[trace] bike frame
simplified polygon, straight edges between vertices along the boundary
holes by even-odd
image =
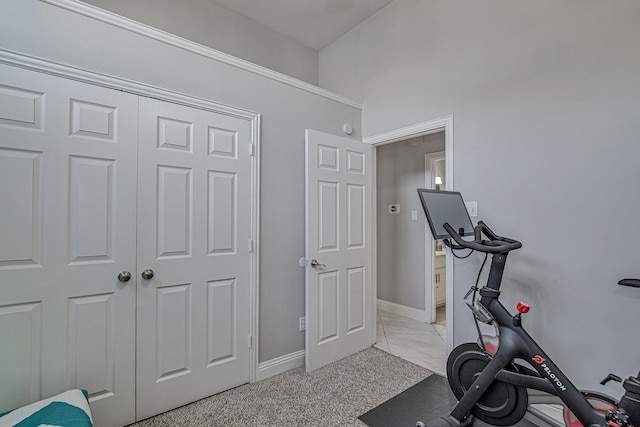
[[[521,325],[520,315],[513,316],[498,300],[501,281],[507,256],[506,252],[492,255],[491,268],[486,286],[480,290],[481,299],[480,303],[490,312],[498,326],[499,334],[499,347],[492,359],[465,393],[450,415],[460,421],[464,420],[475,405],[496,379],[515,386],[539,390],[559,397],[576,416],[584,426],[596,425],[601,426],[608,424],[606,416],[592,407],[582,394],[571,382],[551,359],[529,335]],[[528,373],[514,373],[505,369],[515,359],[526,360],[540,376],[533,375],[533,370]]]
[[[453,250],[467,249],[493,255],[487,284],[479,290],[481,303],[476,306],[475,296],[470,306],[477,319],[495,325],[498,331],[498,349],[490,352],[482,342],[483,349],[487,356],[487,363],[480,372],[473,372],[472,383],[467,389],[458,390],[457,382],[455,392],[463,391],[460,400],[448,418],[441,417],[433,422],[435,426],[459,426],[471,420],[470,413],[477,404],[482,411],[481,400],[496,380],[517,387],[517,392],[538,390],[556,399],[560,399],[585,427],[618,425],[640,427],[640,373],[635,377],[630,377],[621,383],[625,391],[617,406],[605,414],[594,408],[551,359],[521,326],[521,316],[526,310],[518,306],[519,313],[514,316],[499,302],[500,287],[508,252],[523,247],[519,241],[497,235],[481,221],[474,227],[466,211],[461,194],[457,192],[417,189],[434,239],[444,238],[444,243]],[[622,279],[617,284],[640,288],[640,279]],[[458,360],[452,360],[450,354],[446,369],[456,372]],[[513,369],[515,359],[525,360],[532,368],[516,364],[517,369]],[[521,415],[522,407],[511,409],[514,419]],[[615,400],[603,395],[607,403],[614,405]],[[470,235],[473,228],[473,240],[466,240],[461,237]],[[603,383],[610,379],[622,380],[610,374]],[[459,347],[462,357],[469,350]],[[453,242],[444,233],[450,236]]]

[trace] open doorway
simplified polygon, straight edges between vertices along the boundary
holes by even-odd
[[[431,237],[416,190],[418,188],[444,188],[446,184],[445,132],[442,130],[394,142],[376,147],[375,163],[376,167],[376,262],[378,321],[377,346],[393,354],[428,368],[438,373],[445,374],[447,348],[446,336],[446,251]]]

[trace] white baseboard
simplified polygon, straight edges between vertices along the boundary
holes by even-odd
[[[296,352],[284,355],[259,364],[257,379],[259,381],[283,373],[287,371],[304,365],[305,359],[305,350],[301,350]],[[423,322],[427,321],[425,311],[378,299],[377,304],[378,309]]]
[[[427,322],[427,318],[426,313],[424,310],[417,309],[410,307],[387,301],[379,299],[377,301],[377,308],[381,310],[395,314],[413,319],[422,322]]]
[[[259,381],[283,373],[287,371],[304,365],[305,359],[305,350],[301,350],[296,352],[285,355],[279,357],[265,362],[259,363],[257,379]]]

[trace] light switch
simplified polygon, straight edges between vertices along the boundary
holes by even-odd
[[[411,217],[413,221],[417,221],[418,217],[418,215],[417,210],[412,210],[411,215]]]
[[[473,201],[469,202],[465,202],[465,205],[470,217],[477,217],[478,213],[477,203],[476,201]]]

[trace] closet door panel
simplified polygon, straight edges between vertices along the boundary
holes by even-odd
[[[121,271],[135,271],[136,236],[135,232],[138,96],[0,64],[0,199],[4,201],[0,207],[0,330],[11,334],[12,341],[0,340],[0,395],[14,398],[0,400],[0,412],[74,388],[83,388],[89,392],[92,411],[98,426],[122,426],[135,420],[135,280],[120,283],[118,276]]]
[[[153,270],[153,277],[140,280],[138,291],[137,418],[142,419],[244,383],[249,382],[250,261],[249,242],[251,226],[251,160],[250,155],[251,129],[248,121],[215,112],[149,99],[141,99],[139,143],[138,266],[140,270]]]

